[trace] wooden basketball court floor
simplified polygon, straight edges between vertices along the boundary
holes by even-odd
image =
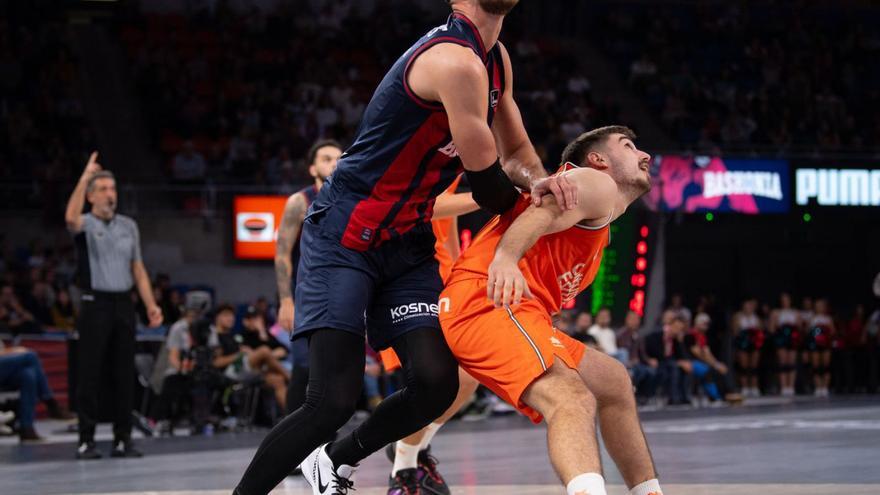
[[[880,494],[880,398],[866,398],[823,401],[776,401],[724,409],[669,409],[641,414],[666,495],[793,495]],[[72,433],[53,433],[47,444],[19,446],[14,439],[0,439],[0,493],[5,495],[94,494],[229,495],[265,431],[245,433],[139,440],[138,446],[148,455],[141,459],[74,461],[75,437]],[[447,426],[435,439],[433,449],[441,463],[439,467],[456,494],[513,494],[536,495],[564,493],[547,460],[543,426],[534,426],[519,416],[506,416],[478,422],[456,422]],[[357,495],[384,495],[390,463],[378,452],[363,462],[356,481]],[[627,492],[611,460],[603,453],[609,495],[622,495]],[[301,478],[287,478],[273,494],[308,495],[311,491]],[[98,448],[109,449],[109,426],[101,426]],[[60,425],[43,422],[37,426],[43,434]]]

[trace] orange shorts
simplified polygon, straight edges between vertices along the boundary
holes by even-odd
[[[539,302],[527,300],[511,308],[495,308],[486,296],[486,279],[475,279],[456,282],[448,286],[441,295],[440,323],[449,346],[463,369],[536,423],[543,419],[541,414],[521,401],[522,396],[527,387],[546,372],[556,359],[561,359],[569,368],[576,369],[585,352],[585,345],[553,327],[549,313]]]
[[[389,348],[379,351],[380,358],[384,368],[387,373],[391,373],[401,368],[402,366],[400,361],[393,348]]]

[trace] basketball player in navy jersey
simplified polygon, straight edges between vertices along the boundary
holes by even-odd
[[[314,178],[314,184],[305,188],[290,196],[286,202],[278,230],[275,260],[275,270],[279,301],[278,324],[287,331],[292,331],[295,311],[293,291],[296,285],[296,268],[299,262],[301,229],[306,212],[326,180],[335,169],[342,150],[341,144],[333,140],[325,139],[314,142],[309,150],[306,158],[310,175]],[[294,339],[291,346],[291,355],[293,367],[287,394],[287,413],[295,411],[304,403],[309,374],[308,357],[308,339]]]
[[[434,253],[435,240],[430,223],[435,199],[464,169],[478,205],[497,215],[510,209],[520,197],[515,185],[530,191],[537,205],[544,194],[553,194],[563,209],[576,208],[577,188],[562,176],[549,178],[528,138],[512,92],[513,78],[508,53],[498,39],[504,17],[519,0],[450,0],[453,11],[446,23],[428,32],[396,61],[374,92],[353,143],[340,158],[336,171],[326,182],[304,218],[297,287],[294,338],[308,338],[310,373],[306,403],[279,423],[263,441],[234,492],[240,495],[268,494],[298,462],[316,495],[344,494],[354,487],[352,477],[360,461],[389,443],[414,433],[442,414],[454,400],[458,389],[457,363],[446,344],[438,319],[442,283]],[[383,401],[370,418],[345,437],[326,445],[320,443],[352,417],[362,386],[365,335],[374,349],[394,348],[403,365],[406,386]]]

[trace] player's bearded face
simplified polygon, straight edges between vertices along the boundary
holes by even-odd
[[[643,194],[651,190],[650,163],[650,155],[637,149],[631,141],[624,140],[613,144],[609,150],[609,156],[612,166],[612,176],[618,184],[630,186]]]
[[[487,13],[495,15],[505,15],[509,13],[519,0],[479,0],[480,7]]]

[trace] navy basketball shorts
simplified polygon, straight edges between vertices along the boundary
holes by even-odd
[[[443,286],[434,252],[435,239],[430,224],[420,225],[400,237],[363,252],[349,249],[341,245],[339,235],[318,223],[307,220],[303,225],[295,298],[296,304],[294,339],[302,340],[302,336],[319,329],[343,330],[365,337],[375,350],[385,349],[400,336],[415,329],[426,327],[440,329],[438,299]]]

